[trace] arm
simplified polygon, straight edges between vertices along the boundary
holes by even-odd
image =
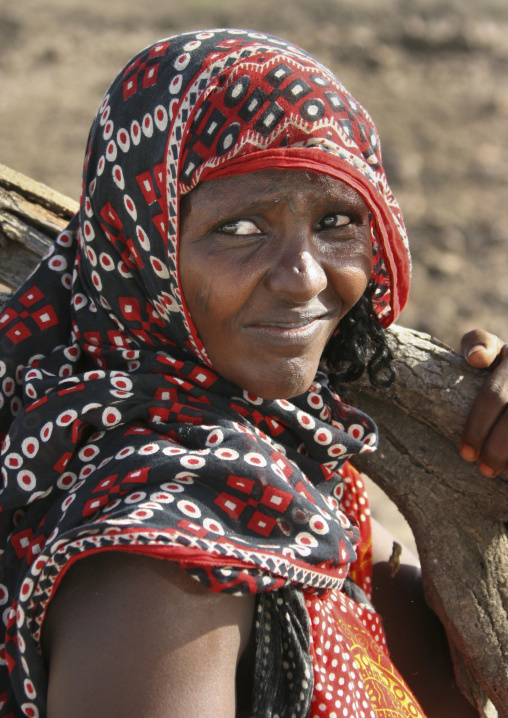
[[[419,563],[417,558],[403,546],[400,558],[400,567],[393,577],[389,562],[393,544],[393,535],[376,521],[372,519],[373,543],[373,602],[382,619],[392,660],[418,699],[428,718],[475,718],[479,714],[459,691],[455,681],[445,633],[441,623],[427,605],[424,596]]]
[[[175,564],[162,560],[117,552],[105,552],[79,561],[69,569],[50,604],[43,631],[43,651],[49,669],[48,718],[89,718],[118,718],[129,715],[150,718],[196,718],[207,715],[211,718],[233,718],[235,714],[235,678],[237,665],[250,636],[255,597],[239,597],[213,593],[196,582]]]

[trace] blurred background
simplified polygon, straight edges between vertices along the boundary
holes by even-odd
[[[508,77],[508,2],[504,0],[257,0],[27,0],[0,0],[0,161],[76,199],[79,194],[81,167],[88,131],[96,109],[111,80],[127,60],[142,47],[158,39],[181,31],[226,26],[245,27],[278,35],[299,44],[329,66],[371,114],[380,132],[385,165],[390,183],[404,211],[414,259],[414,278],[410,302],[399,323],[430,333],[456,349],[462,332],[479,325],[508,338]]]

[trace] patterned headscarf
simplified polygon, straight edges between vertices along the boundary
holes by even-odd
[[[96,550],[130,550],[176,561],[213,590],[237,593],[264,592],[293,584],[311,592],[342,585],[354,556],[358,530],[339,508],[343,485],[338,471],[348,456],[375,448],[377,432],[369,417],[341,403],[320,373],[306,393],[292,400],[263,400],[226,381],[214,371],[189,314],[178,280],[179,199],[203,180],[270,168],[312,170],[344,181],[362,196],[370,211],[374,251],[375,309],[386,327],[406,302],[410,268],[403,221],[382,169],[378,136],[369,116],[328,70],[301,50],[277,38],[241,30],[216,30],[181,35],[156,43],[136,56],[113,82],[100,107],[91,130],[84,171],[80,212],[0,317],[0,429],[3,489],[0,494],[3,554],[0,564],[0,605],[7,607],[6,662],[18,679],[10,682],[19,704],[38,705],[45,679],[37,648],[44,611],[58,581],[73,560]]]

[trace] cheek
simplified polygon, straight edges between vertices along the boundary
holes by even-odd
[[[184,300],[194,328],[194,332],[198,335],[204,346],[210,360],[216,369],[217,354],[221,352],[223,346],[228,344],[228,323],[231,307],[228,299],[227,292],[221,291],[221,287],[229,286],[218,279],[217,272],[211,271],[202,272],[201,265],[198,271],[195,265],[188,270],[184,264],[183,271],[181,270],[180,279]]]
[[[363,257],[358,257],[356,261],[343,268],[335,274],[334,281],[335,289],[340,296],[343,304],[343,315],[349,311],[358,301],[364,293],[368,285],[372,271],[372,260],[366,253]]]
[[[206,313],[210,300],[211,284],[210,273],[202,273],[200,263],[195,261],[192,253],[185,246],[181,246],[179,258],[179,281],[183,299],[187,309],[198,331],[201,315]]]
[[[355,288],[355,292],[359,294],[358,298],[363,295],[372,275],[373,269],[373,256],[372,243],[369,232],[369,236],[365,238],[363,245],[363,251],[359,254],[358,261],[354,267],[354,276],[353,283]]]
[[[196,277],[189,288],[186,284],[182,286],[184,292],[184,296],[187,306],[192,318],[195,322],[199,321],[199,318],[206,315],[209,311],[212,300],[212,291],[210,278],[201,278]]]

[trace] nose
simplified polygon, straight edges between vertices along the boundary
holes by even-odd
[[[270,269],[265,276],[265,285],[272,291],[296,303],[304,303],[310,301],[318,295],[327,287],[328,279],[323,264],[323,259],[314,243],[311,231],[305,231],[300,230],[279,236],[276,242],[278,246],[272,256]]]

